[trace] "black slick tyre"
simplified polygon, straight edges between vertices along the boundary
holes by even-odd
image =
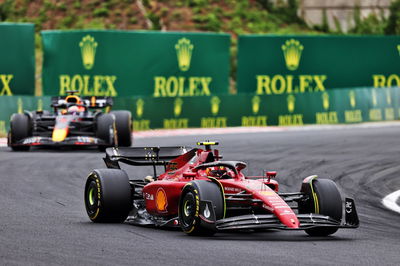
[[[211,224],[206,222],[201,218],[202,214],[202,209],[200,205],[202,201],[206,201],[211,202],[216,220],[222,219],[224,217],[225,207],[224,197],[218,184],[211,181],[200,180],[190,182],[183,188],[179,203],[178,211],[179,221],[181,228],[186,234],[191,235],[212,236],[216,231],[215,224]]]
[[[126,147],[130,147],[132,144],[131,132],[132,126],[132,117],[131,112],[122,110],[120,111],[112,111],[111,114],[115,116],[116,129],[118,138],[118,146]]]
[[[309,194],[309,200],[299,202],[299,213],[316,213],[328,216],[340,222],[342,218],[342,199],[339,190],[336,185],[332,180],[326,179],[314,179],[311,184],[303,184],[301,192]],[[327,236],[335,233],[339,229],[336,227],[324,227],[316,227],[304,230],[305,232],[311,236]],[[312,188],[308,189],[307,186],[312,186]]]
[[[25,114],[13,114],[11,118],[10,125],[9,139],[8,140],[12,150],[15,151],[28,151],[30,148],[30,146],[14,146],[13,144],[17,143],[19,141],[31,136],[31,125],[30,118]]]
[[[132,196],[128,176],[124,170],[116,169],[98,169],[90,173],[87,179],[85,187],[84,196],[85,205],[87,213],[91,221],[98,223],[120,223],[125,221],[132,207]]]
[[[114,141],[115,123],[114,118],[115,117],[110,114],[101,114],[96,117],[96,137],[106,142],[106,144],[104,145],[100,145],[99,148],[101,150],[105,150],[105,148],[109,147],[114,145]]]

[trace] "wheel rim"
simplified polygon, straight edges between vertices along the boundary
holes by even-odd
[[[88,195],[89,199],[89,203],[90,205],[94,205],[95,200],[94,199],[94,195],[93,191],[94,193],[94,189],[92,186],[89,190],[89,197]]]
[[[97,201],[98,203],[97,186],[97,185],[95,181],[93,180],[87,185],[86,195],[85,200],[86,198],[85,204],[89,215],[91,215],[97,212],[98,206]]]
[[[194,195],[190,192],[186,194],[183,200],[182,209],[181,208],[182,216],[182,223],[184,227],[189,227],[193,224],[194,216],[194,212],[196,208],[195,204],[195,200]]]
[[[192,211],[192,206],[189,202],[189,200],[186,200],[184,204],[184,212],[185,216],[188,216],[186,217],[190,216],[190,215]]]

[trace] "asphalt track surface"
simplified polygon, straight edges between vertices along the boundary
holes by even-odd
[[[384,196],[400,188],[400,126],[389,127],[318,130],[223,135],[217,136],[224,159],[248,161],[248,175],[259,175],[262,169],[277,169],[282,191],[298,191],[303,178],[312,174],[335,180],[344,194],[355,199],[361,223],[360,228],[355,230],[340,230],[333,236],[320,238],[307,236],[303,231],[283,231],[219,233],[212,237],[190,237],[178,231],[139,227],[128,224],[95,224],[90,222],[84,209],[83,190],[86,176],[92,168],[104,168],[102,160],[103,155],[95,150],[46,150],[38,149],[28,152],[12,152],[6,147],[0,148],[0,265],[23,264],[48,265],[269,265],[398,265],[400,261],[400,215],[383,207],[381,200]],[[195,136],[137,139],[134,146],[183,145],[193,145],[200,138]],[[138,179],[145,173],[129,168],[131,176]],[[212,136],[202,136],[201,139],[216,139]]]

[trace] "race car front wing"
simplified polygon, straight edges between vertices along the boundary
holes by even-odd
[[[57,142],[53,141],[51,137],[33,136],[32,136],[19,141],[16,143],[11,145],[15,146],[66,146],[77,145],[90,146],[92,145],[97,146],[106,145],[106,146],[110,145],[110,144],[103,140],[99,138],[88,136],[74,136],[65,138],[63,141]],[[11,144],[9,142],[9,147]]]
[[[217,220],[215,225],[217,230],[229,230],[252,229],[275,229],[302,230],[317,227],[353,228],[357,228],[359,225],[359,221],[353,199],[347,198],[345,200],[344,221],[338,221],[328,216],[314,213],[304,214],[297,214],[300,224],[299,228],[293,229],[283,225],[275,215],[271,214],[262,214],[260,215],[256,214],[244,215],[226,218],[225,219]]]

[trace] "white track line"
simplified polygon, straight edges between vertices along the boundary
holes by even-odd
[[[400,197],[400,190],[398,190],[388,195],[384,198],[382,200],[382,204],[389,209],[396,212],[400,213],[400,207],[397,203],[397,201]]]
[[[286,131],[288,128],[280,127],[275,127],[270,126],[266,127],[239,127],[217,128],[199,128],[177,129],[161,129],[145,131],[139,131],[133,133],[134,138],[147,138],[162,137],[175,136],[198,135],[215,135],[226,134],[245,133],[249,133],[272,132],[277,132]]]

